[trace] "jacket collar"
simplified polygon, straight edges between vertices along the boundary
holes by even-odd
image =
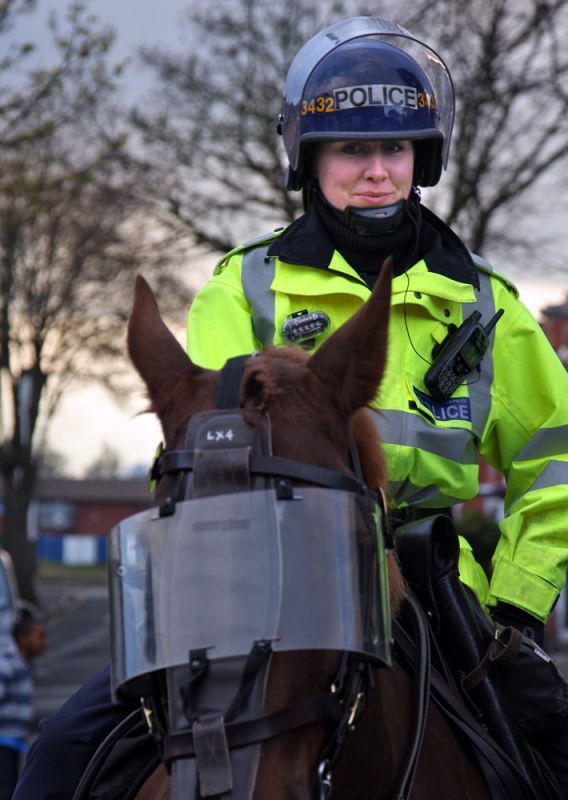
[[[421,205],[422,217],[418,255],[425,263],[429,271],[440,274],[452,280],[473,285],[479,289],[479,279],[469,252],[457,235],[431,211]],[[314,208],[312,206],[308,211],[290,225],[269,247],[266,255],[276,257],[288,263],[313,267],[317,269],[329,270],[335,249],[332,241]],[[413,265],[403,265],[403,271]]]

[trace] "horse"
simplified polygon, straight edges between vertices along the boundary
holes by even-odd
[[[252,428],[263,424],[257,413],[269,413],[274,455],[322,470],[355,478],[351,440],[355,442],[366,487],[385,489],[387,472],[376,430],[364,410],[377,394],[386,363],[390,298],[390,268],[385,267],[369,300],[311,355],[299,348],[275,347],[245,359],[238,387],[238,403],[244,424]],[[249,769],[247,789],[225,796],[267,800],[311,800],[331,794],[335,800],[388,800],[399,787],[400,772],[415,723],[413,679],[396,660],[389,666],[372,667],[370,684],[357,693],[347,725],[343,728],[339,755],[323,768],[322,755],[337,723],[324,717],[269,737],[256,746],[255,762]],[[166,452],[182,448],[188,427],[195,415],[215,409],[219,373],[193,363],[164,323],[149,285],[138,275],[128,329],[128,350],[133,364],[146,386],[151,408],[161,422]],[[491,793],[470,748],[438,709],[430,701],[421,752],[415,767],[412,800],[489,800]],[[270,652],[263,677],[262,714],[270,716],[316,695],[333,692],[344,656],[341,652],[307,649],[289,652]],[[395,619],[407,604],[407,590],[393,549],[387,551],[390,612]],[[164,766],[158,768],[137,795],[138,800],[188,796],[183,787],[175,789]],[[172,497],[178,477],[166,473],[160,480],[157,500]],[[193,796],[224,796],[202,793]]]

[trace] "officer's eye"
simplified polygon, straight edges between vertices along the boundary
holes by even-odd
[[[390,154],[394,154],[406,151],[412,147],[411,142],[406,140],[393,140],[391,141],[384,141],[380,143],[380,148],[383,153]]]
[[[366,151],[364,145],[358,142],[346,142],[342,148],[342,152],[348,155],[357,155]]]

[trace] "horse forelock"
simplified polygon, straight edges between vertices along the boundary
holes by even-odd
[[[301,380],[300,376],[305,367],[307,356],[296,348],[284,347],[275,347],[267,349],[264,353],[250,358],[245,365],[240,390],[241,406],[246,407],[255,406],[267,411],[278,398],[297,387]]]
[[[296,348],[277,347],[269,349],[262,354],[249,360],[246,366],[241,389],[241,402],[245,408],[249,406],[258,407],[270,415],[273,448],[276,455],[296,459],[319,466],[338,469],[349,469],[349,424],[330,399],[327,388],[311,370],[308,355]]]

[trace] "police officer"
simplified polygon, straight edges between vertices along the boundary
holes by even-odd
[[[229,357],[292,342],[313,351],[366,300],[387,255],[395,263],[387,370],[372,411],[387,457],[392,508],[402,521],[437,512],[475,497],[478,491],[478,453],[507,479],[505,514],[489,583],[465,539],[461,539],[460,575],[499,624],[516,627],[542,647],[545,623],[565,582],[568,548],[568,375],[534,319],[521,302],[513,284],[468,250],[455,233],[421,203],[419,188],[436,185],[447,162],[454,114],[454,92],[450,75],[440,56],[396,24],[364,16],[323,29],[300,50],[291,65],[285,85],[280,126],[289,163],[288,189],[303,191],[305,214],[283,231],[235,249],[221,260],[214,274],[192,304],[188,320],[188,352],[194,363],[219,369]],[[556,669],[536,646],[531,659],[507,680],[529,737],[540,747],[568,797],[568,693]]]
[[[447,163],[454,113],[454,93],[450,75],[440,55],[395,24],[368,16],[341,21],[319,33],[298,52],[287,75],[279,127],[289,161],[288,189],[302,191],[306,212],[286,229],[235,249],[220,261],[213,276],[193,302],[188,319],[188,353],[197,364],[218,370],[228,358],[279,344],[296,344],[312,352],[365,302],[387,255],[395,260],[387,371],[372,413],[387,454],[391,507],[407,520],[474,498],[478,490],[478,453],[507,477],[506,513],[489,583],[466,541],[461,539],[460,576],[497,621],[520,628],[541,644],[545,622],[565,581],[568,552],[568,376],[534,319],[519,301],[515,287],[478,257],[471,255],[455,233],[421,203],[419,187],[436,186]],[[68,787],[78,780],[89,753],[122,712],[109,702],[108,673],[101,673],[42,728],[14,800],[73,797]],[[554,696],[555,739],[543,747],[568,797],[568,776],[562,755],[568,750],[565,719],[568,709],[561,680]],[[52,760],[72,743],[75,762],[56,775]]]

